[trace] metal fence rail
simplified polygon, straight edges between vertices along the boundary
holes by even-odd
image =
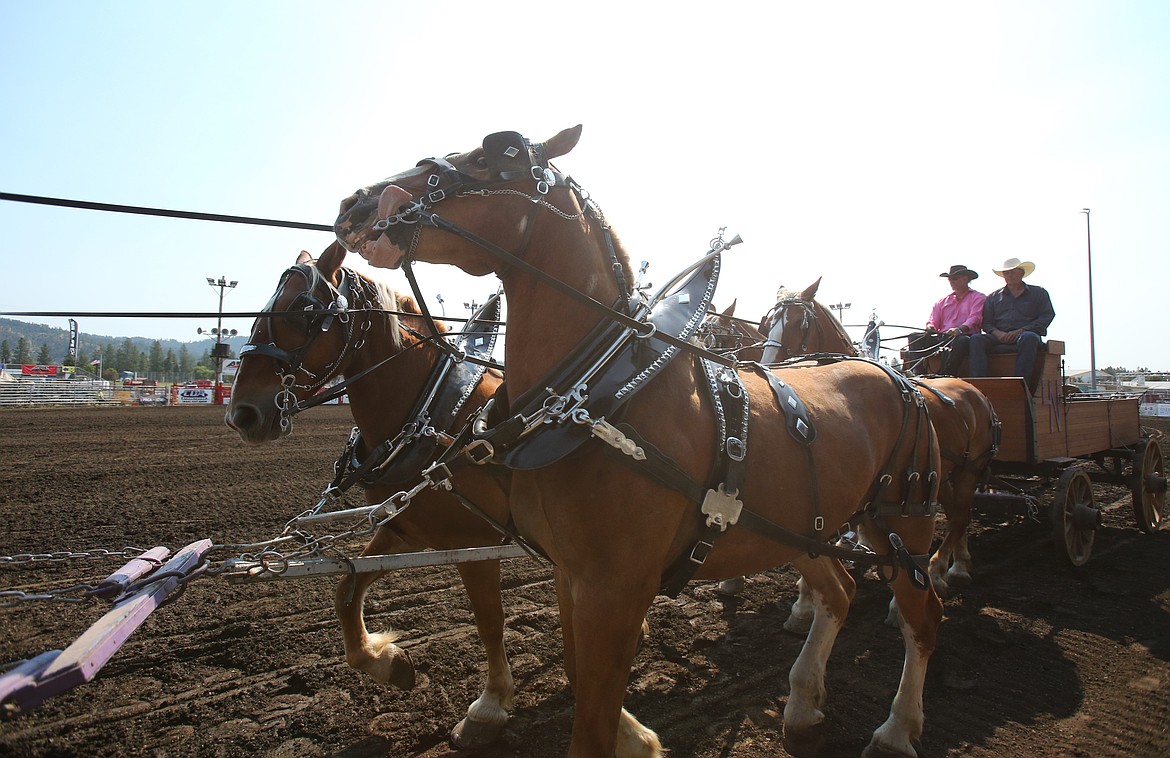
[[[0,406],[61,405],[92,405],[116,402],[110,383],[106,381],[66,380],[15,380],[13,381],[0,381]]]

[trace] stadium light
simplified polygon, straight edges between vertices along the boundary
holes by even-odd
[[[230,349],[223,341],[228,332],[222,326],[224,294],[227,289],[236,288],[238,280],[227,281],[223,275],[218,280],[210,277],[206,278],[208,284],[219,289],[219,305],[217,323],[217,327],[209,331],[216,336],[216,343],[212,351],[212,356],[215,362],[215,402],[221,405],[223,400],[222,377],[223,359],[229,356]],[[238,332],[233,329],[230,334],[234,335]],[[199,328],[198,333],[202,334],[203,330]]]

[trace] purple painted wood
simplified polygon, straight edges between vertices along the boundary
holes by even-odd
[[[115,572],[100,582],[90,594],[103,599],[112,600],[122,593],[131,584],[155,569],[164,560],[171,554],[169,548],[159,546],[145,552],[131,560]]]
[[[38,675],[35,685],[13,694],[18,707],[24,710],[32,709],[49,697],[59,694],[90,680],[128,638],[178,585],[179,576],[164,578],[144,586],[120,602],[49,663]],[[209,538],[187,545],[159,570],[159,575],[173,571],[186,573],[196,566],[213,543]]]
[[[5,711],[10,713],[23,709],[23,705],[17,705],[17,702],[7,703],[9,699],[22,702],[21,695],[25,690],[35,687],[37,679],[42,672],[61,654],[61,650],[51,650],[43,653],[31,659],[23,661],[0,676],[0,703]]]

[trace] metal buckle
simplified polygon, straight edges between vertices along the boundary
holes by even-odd
[[[714,546],[711,542],[700,540],[692,549],[688,559],[697,565],[702,565],[710,554]]]
[[[480,465],[486,464],[492,460],[494,456],[494,448],[488,440],[484,439],[476,439],[465,446],[462,452],[473,464]]]
[[[745,458],[746,446],[740,438],[733,436],[728,436],[725,446],[725,450],[728,457],[737,462],[741,461]]]
[[[435,487],[450,491],[452,488],[450,481],[452,474],[446,464],[437,462],[428,467],[423,473],[423,477]],[[438,472],[437,477],[434,472]]]

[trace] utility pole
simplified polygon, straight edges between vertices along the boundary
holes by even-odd
[[[1088,263],[1089,316],[1091,361],[1090,365],[1091,389],[1096,391],[1097,385],[1095,351],[1094,316],[1092,274],[1091,249],[1090,208],[1085,208],[1080,211],[1086,215],[1086,228]]]

